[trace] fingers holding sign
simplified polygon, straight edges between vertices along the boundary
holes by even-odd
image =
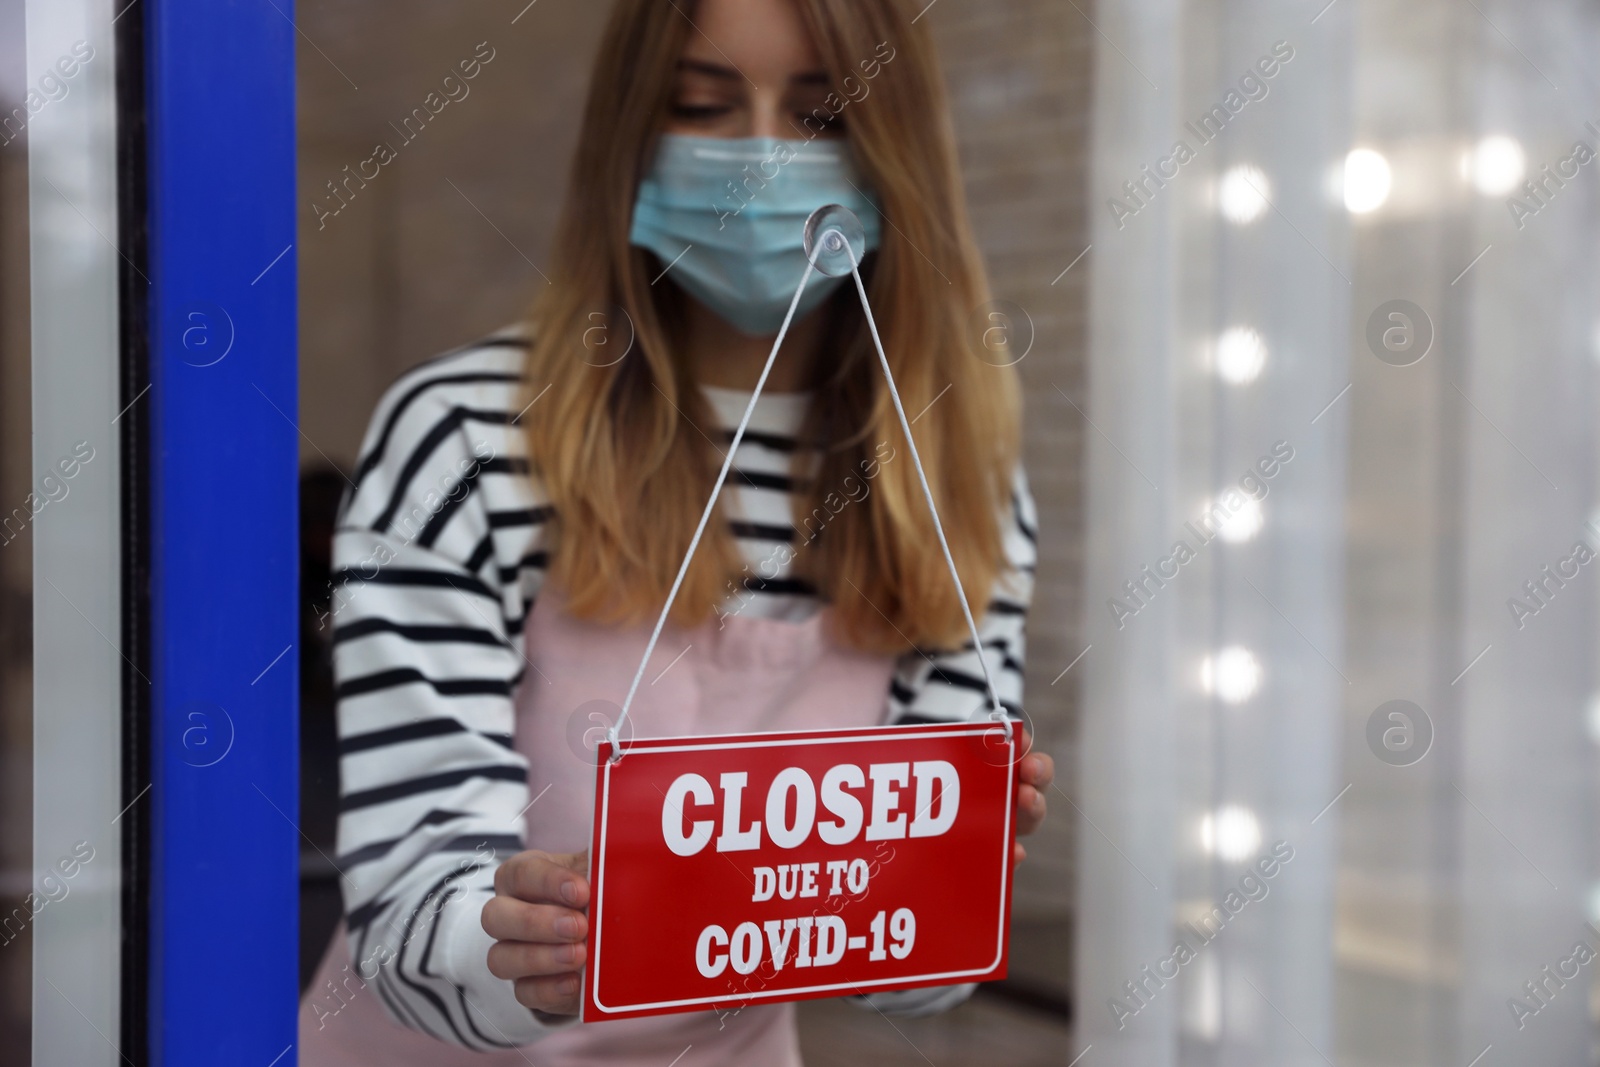
[[[1016,831],[1019,836],[1034,833],[1044,821],[1047,810],[1046,794],[1054,778],[1054,762],[1050,756],[1033,748],[1031,735],[1024,728],[1021,732],[1021,750],[1026,753],[1018,763],[1018,783],[1015,796]],[[1020,863],[1027,853],[1019,841],[1014,845],[1013,862]]]
[[[577,1014],[580,1002],[580,974],[587,960],[588,919],[583,910],[589,903],[588,853],[554,854],[532,850],[517,854],[498,868],[495,875],[495,897],[484,906],[481,921],[484,930],[497,941],[488,954],[489,971],[497,977],[515,981],[516,999],[526,1007],[553,1014]]]

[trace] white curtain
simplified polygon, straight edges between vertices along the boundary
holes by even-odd
[[[1593,975],[1577,945],[1600,949],[1594,906],[1596,590],[1600,590],[1600,528],[1584,528],[1594,510],[1600,160],[1582,161],[1577,142],[1600,152],[1600,82],[1590,71],[1598,12],[1582,0],[1414,0],[1410,3],[1122,0],[1098,6],[1094,128],[1087,609],[1079,781],[1078,1037],[1095,1064],[1445,1065],[1594,1064]]]

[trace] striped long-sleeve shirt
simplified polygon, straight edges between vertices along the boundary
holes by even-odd
[[[338,851],[353,964],[399,1021],[449,1042],[481,1049],[528,1044],[548,1031],[486,967],[490,940],[478,921],[498,863],[524,847],[522,814],[530,800],[525,761],[513,747],[514,693],[523,675],[522,630],[546,574],[550,505],[529,465],[521,420],[560,415],[526,403],[521,390],[526,343],[510,332],[441,357],[405,373],[384,395],[373,416],[335,535],[332,611],[341,769]],[[799,545],[811,528],[794,515],[793,459],[806,397],[798,394],[762,395],[719,505],[753,573],[722,610],[763,617],[800,618],[820,606],[814,589],[789,573],[783,545]],[[981,617],[980,634],[1004,704],[1020,708],[1024,613],[1031,595],[1036,538],[1032,502],[1019,472],[1004,544],[1010,565]],[[988,704],[980,664],[970,643],[951,652],[909,652],[898,661],[885,702],[886,722],[964,720]],[[936,1010],[961,999],[967,986],[876,995],[877,1007],[908,1012]],[[707,388],[722,441],[729,441],[749,394]]]

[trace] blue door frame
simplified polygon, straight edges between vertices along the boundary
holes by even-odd
[[[293,0],[145,0],[132,14],[144,21],[150,362],[148,495],[151,703],[148,1023],[150,1062],[157,1067],[289,1067],[295,1060],[298,929],[298,632],[295,42]]]

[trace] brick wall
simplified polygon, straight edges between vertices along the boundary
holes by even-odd
[[[1093,54],[1092,8],[1044,0],[1016,0],[1002,5],[980,0],[941,0],[928,12],[946,71],[975,228],[989,268],[994,296],[1024,307],[1036,331],[1034,347],[1018,366],[1024,382],[1026,463],[1042,529],[1036,598],[1029,622],[1026,703],[1043,745],[1057,757],[1062,788],[1072,793],[1076,700],[1075,673],[1060,674],[1082,650],[1080,597],[1083,443],[1088,426],[1074,405],[1087,410],[1084,350],[1089,272],[1094,262],[1092,250],[1062,275],[1088,245],[1085,195]],[[1051,815],[1019,875],[1015,900],[1014,977],[1050,991],[1066,991],[1075,839],[1081,820],[1060,795],[1054,795]]]

